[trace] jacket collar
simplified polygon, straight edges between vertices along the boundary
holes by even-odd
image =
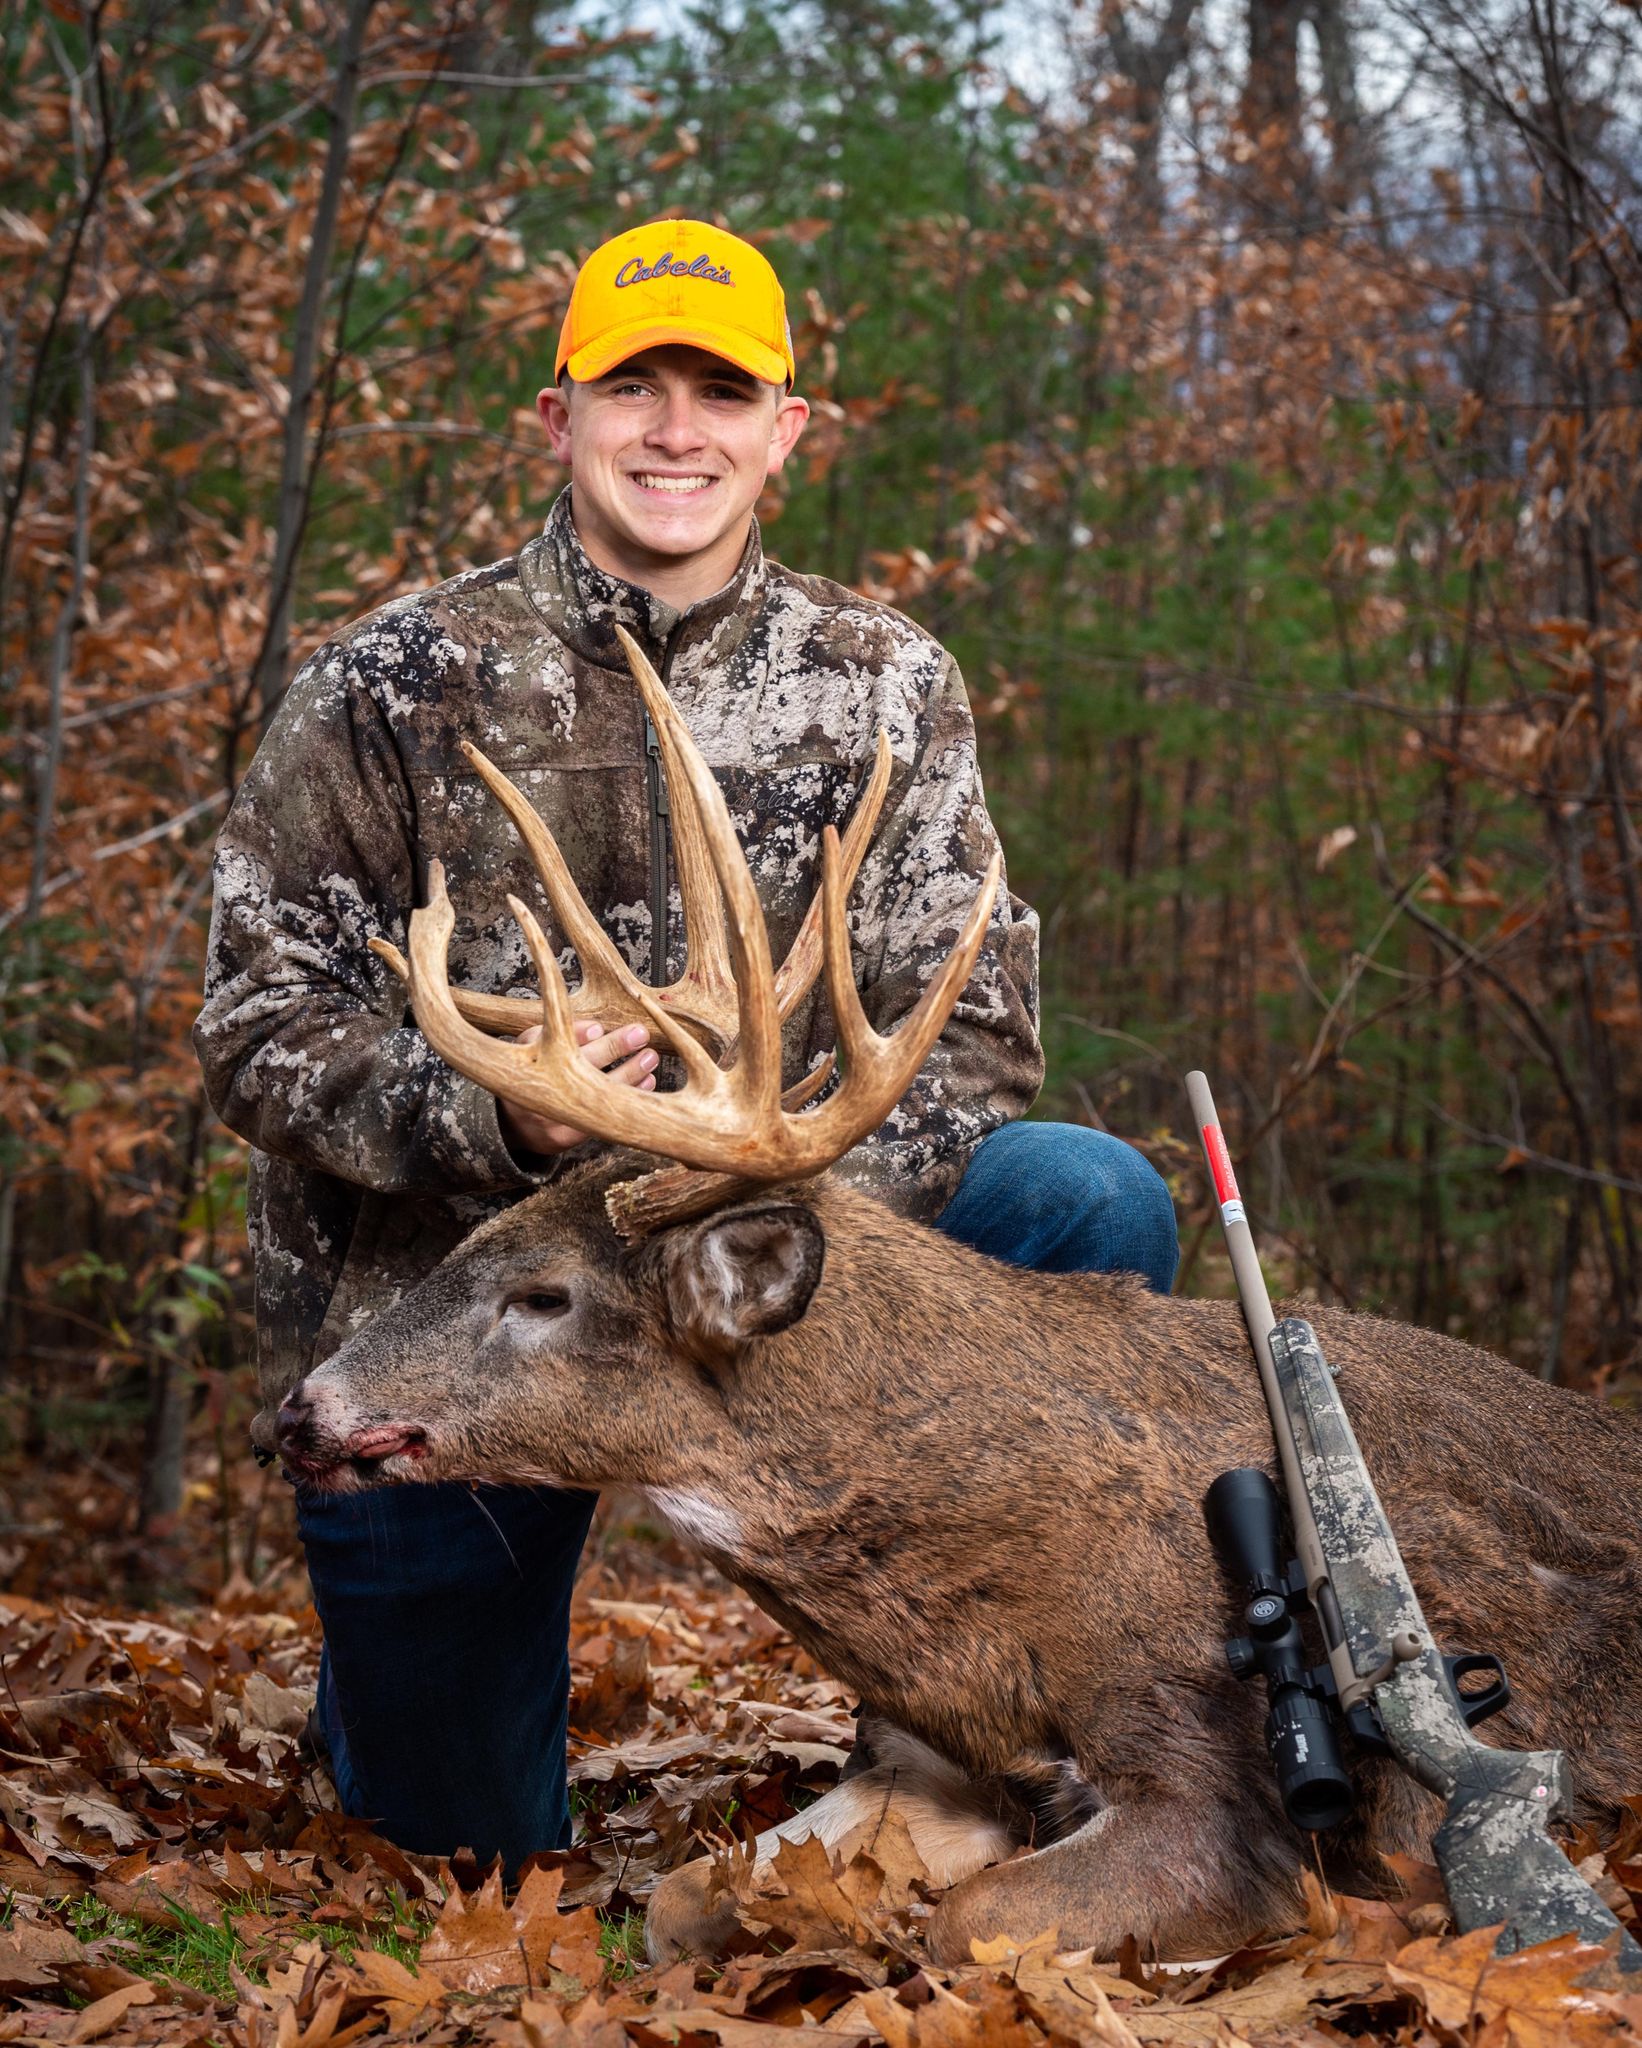
[[[632,633],[660,671],[672,649],[669,682],[694,679],[724,664],[745,637],[762,602],[768,578],[756,518],[735,573],[722,589],[680,611],[643,587],[614,577],[596,566],[584,551],[571,518],[571,489],[567,486],[554,502],[541,535],[529,542],[519,555],[519,574],[530,603],[571,652],[600,666],[626,672],[626,662],[614,633],[618,623]]]

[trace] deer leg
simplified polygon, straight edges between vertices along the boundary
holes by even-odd
[[[971,1942],[1007,1936],[1020,1944],[1057,1929],[1061,1946],[1113,1957],[1128,1934],[1163,1960],[1223,1953],[1302,1916],[1297,1857],[1253,1812],[1214,1803],[1159,1800],[1104,1808],[1074,1833],[1051,1846],[980,1871],[955,1885],[935,1910],[927,1933],[934,1960],[948,1966],[971,1960]]]
[[[738,1877],[734,1852],[704,1855],[668,1874],[651,1894],[646,1917],[646,1946],[653,1962],[664,1963],[682,1954],[714,1957],[722,1953],[736,1930],[738,1899],[752,1899],[783,1844],[818,1837],[830,1851],[848,1858],[858,1847],[870,1848],[874,1836],[891,1813],[904,1823],[936,1886],[951,1885],[1010,1853],[1015,1843],[1009,1831],[953,1767],[905,1737],[898,1761],[877,1763],[851,1774],[813,1805],[757,1837],[749,1874]],[[912,1761],[905,1751],[916,1748],[923,1755]]]

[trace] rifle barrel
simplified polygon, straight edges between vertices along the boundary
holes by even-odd
[[[1301,1467],[1293,1430],[1283,1399],[1270,1346],[1276,1319],[1208,1080],[1201,1070],[1186,1075],[1188,1097],[1212,1183],[1244,1317],[1271,1420],[1284,1486],[1294,1525],[1296,1552],[1306,1576],[1307,1592],[1319,1620],[1335,1682],[1344,1698],[1355,1697],[1359,1684]]]

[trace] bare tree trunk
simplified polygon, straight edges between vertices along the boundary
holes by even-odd
[[[1165,104],[1172,79],[1185,58],[1197,0],[1171,0],[1167,16],[1148,41],[1135,37],[1123,7],[1114,9],[1108,27],[1108,41],[1113,61],[1129,87],[1135,199],[1144,217],[1154,217],[1162,212],[1162,195],[1159,174],[1159,148]]]
[[[297,566],[309,511],[308,423],[316,385],[315,370],[324,293],[328,281],[355,114],[362,44],[375,0],[351,0],[330,111],[330,131],[327,155],[294,333],[277,508],[274,562],[268,619],[255,670],[256,695],[264,725],[271,716],[286,685]]]
[[[1258,150],[1250,171],[1250,193],[1260,212],[1292,216],[1297,225],[1309,207],[1310,179],[1301,133],[1301,98],[1298,59],[1298,29],[1305,12],[1304,0],[1247,0],[1247,70],[1238,122]]]
[[[1329,125],[1330,143],[1330,195],[1336,204],[1349,205],[1363,188],[1367,174],[1353,40],[1342,0],[1307,0],[1306,12],[1316,36],[1323,97]]]
[[[62,754],[64,689],[83,599],[90,547],[90,468],[95,436],[95,381],[90,323],[82,317],[77,331],[76,358],[80,419],[73,492],[73,549],[70,583],[54,629],[49,658],[46,729],[41,744],[29,882],[22,915],[24,934],[18,978],[25,984],[37,979],[40,971],[40,948],[36,923],[44,897],[47,865],[55,834],[58,778]],[[0,1289],[9,1305],[22,1291],[10,1283],[16,1239],[17,1179],[9,1173],[0,1180]],[[37,1022],[32,1010],[25,1012],[9,1062],[26,1078],[35,1073]],[[31,1426],[39,1403],[30,1397]]]

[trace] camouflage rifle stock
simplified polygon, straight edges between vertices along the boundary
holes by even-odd
[[[1342,1819],[1347,1805],[1330,1794],[1344,1772],[1327,1773],[1333,1730],[1317,1741],[1319,1704],[1327,1694],[1361,1747],[1389,1752],[1446,1810],[1432,1846],[1459,1930],[1501,1925],[1495,1952],[1506,1953],[1571,1931],[1594,1943],[1617,1939],[1618,1959],[1626,1970],[1642,1970],[1642,1948],[1580,1877],[1548,1833],[1549,1823],[1571,1811],[1569,1772],[1562,1753],[1500,1750],[1478,1741],[1471,1724],[1510,1698],[1497,1658],[1444,1656],[1432,1636],[1317,1337],[1303,1319],[1275,1320],[1206,1077],[1195,1071],[1186,1078],[1272,1423],[1300,1561],[1293,1573],[1277,1561],[1275,1516],[1246,1543],[1238,1482],[1259,1482],[1254,1472],[1223,1475],[1209,1495],[1211,1529],[1250,1587],[1250,1638],[1227,1646],[1235,1670],[1263,1670],[1272,1702],[1268,1741],[1291,1818],[1313,1828]],[[1303,1593],[1314,1611],[1327,1649],[1329,1676],[1301,1668],[1298,1631],[1286,1608]],[[1461,1696],[1454,1677],[1467,1668],[1492,1668],[1499,1680],[1480,1700]]]

